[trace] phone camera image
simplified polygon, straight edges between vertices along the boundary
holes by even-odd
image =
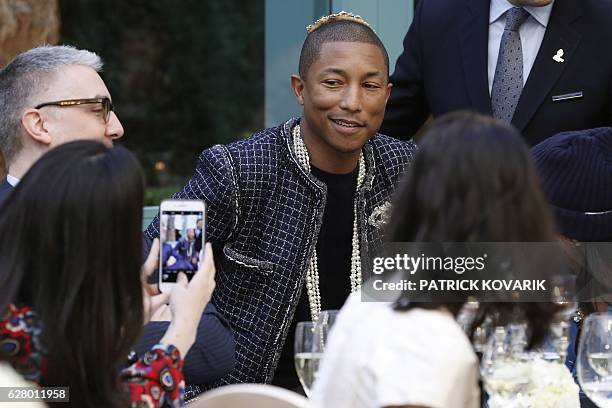
[[[161,257],[160,262],[161,268],[160,283],[176,283],[179,273],[183,272],[189,280],[193,277],[198,268],[198,264],[203,246],[204,240],[204,211],[162,211],[160,218],[160,231]]]

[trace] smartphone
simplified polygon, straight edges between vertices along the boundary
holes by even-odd
[[[160,205],[160,223],[159,227],[160,235],[159,287],[161,292],[169,292],[176,283],[178,275],[182,271],[190,281],[198,269],[198,264],[200,260],[205,241],[205,221],[206,209],[204,201],[190,200],[163,200]]]

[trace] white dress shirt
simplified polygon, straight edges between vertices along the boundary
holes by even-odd
[[[530,15],[519,29],[523,54],[523,85],[525,84],[532,68],[544,36],[550,17],[554,1],[548,5],[540,7],[528,6],[523,7]],[[500,45],[506,22],[506,12],[511,8],[515,6],[507,0],[491,0],[490,4],[489,23],[488,66],[488,73],[489,93],[491,93],[499,52]]]
[[[7,174],[6,178],[8,183],[12,186],[15,187],[16,187],[20,180],[18,178],[14,177],[9,174]]]

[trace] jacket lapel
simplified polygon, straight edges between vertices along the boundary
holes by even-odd
[[[490,5],[489,0],[465,0],[468,10],[460,26],[461,49],[465,79],[468,89],[468,93],[472,104],[472,108],[482,113],[491,114],[492,110],[488,86],[488,38],[489,26],[488,21]]]
[[[4,200],[9,193],[13,188],[8,182],[9,181],[5,178],[0,184],[0,202]]]
[[[581,15],[582,6],[580,1],[568,0],[556,0],[552,12],[547,29],[535,61],[518,103],[512,122],[522,132],[563,72],[566,65],[571,58],[579,43],[581,36],[570,24]],[[565,62],[556,62],[553,58],[559,49],[563,49]]]

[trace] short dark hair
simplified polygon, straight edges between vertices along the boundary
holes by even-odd
[[[382,54],[387,70],[387,77],[389,73],[389,57],[384,45],[375,32],[367,26],[359,22],[346,20],[335,20],[322,25],[307,35],[301,50],[299,65],[299,73],[302,78],[306,78],[309,68],[318,59],[323,44],[333,42],[356,42],[372,44],[378,47]]]
[[[70,400],[76,406],[94,406],[115,407],[126,406],[127,400],[119,381],[119,369],[141,333],[143,322],[143,303],[140,270],[142,262],[142,238],[141,231],[144,182],[142,171],[135,157],[124,147],[109,148],[96,141],[82,140],[63,144],[49,151],[38,160],[0,206],[0,257],[0,309],[3,313],[7,303],[30,306],[40,319],[43,327],[42,338],[48,357],[47,372],[41,380],[43,386],[70,386]],[[8,358],[0,354],[0,360]]]

